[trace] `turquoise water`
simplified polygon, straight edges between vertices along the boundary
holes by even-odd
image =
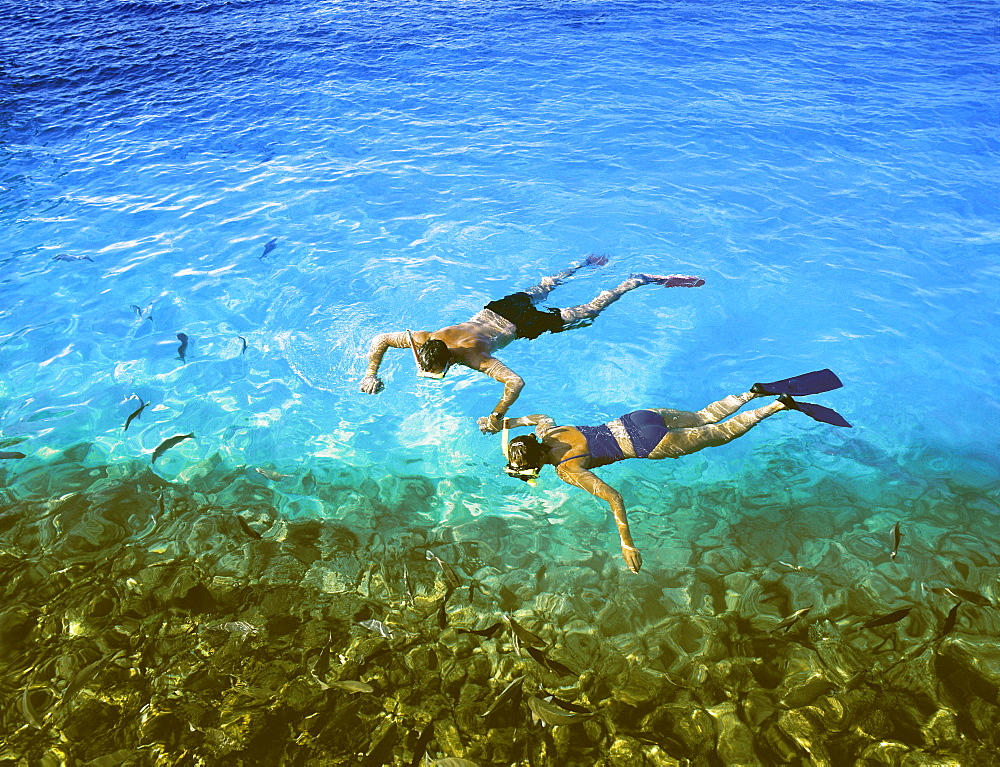
[[[999,747],[1000,657],[995,648],[1000,566],[998,324],[997,6],[978,2],[713,3],[378,3],[224,0],[52,2],[29,6],[4,0],[0,91],[0,370],[0,450],[25,455],[0,461],[2,751],[10,763],[408,763],[452,757],[483,764],[988,764]],[[855,424],[849,432],[783,413],[736,442],[675,461],[621,463],[598,472],[622,493],[645,565],[638,576],[626,571],[603,503],[545,473],[534,490],[504,476],[498,438],[475,430],[501,393],[495,381],[456,369],[441,383],[415,379],[408,351],[387,354],[381,395],[358,392],[374,334],[446,326],[591,254],[608,254],[607,266],[581,272],[551,295],[552,306],[578,305],[635,272],[699,274],[704,288],[631,291],[587,329],[515,343],[497,355],[529,383],[511,414],[548,413],[562,423],[601,423],[638,407],[696,408],[753,384],[830,366],[846,386],[815,398]],[[580,674],[560,677],[530,656],[509,627],[489,638],[457,630],[493,626],[506,612],[546,642],[543,652]],[[587,710],[577,722],[541,727],[527,703],[552,694]],[[439,611],[449,583],[427,549],[454,567],[460,586]],[[905,620],[868,629],[864,622],[909,606]],[[195,434],[151,463],[152,451],[169,436]],[[373,618],[394,629],[392,639],[359,624]],[[898,560],[890,560],[892,527],[902,530]],[[124,432],[138,399],[151,403]],[[786,632],[774,626],[811,606]],[[505,686],[525,677],[485,718]],[[362,680],[370,693],[330,685]]]

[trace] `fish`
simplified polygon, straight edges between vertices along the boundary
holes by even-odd
[[[442,630],[446,628],[448,623],[446,607],[447,601],[447,595],[442,601],[439,609],[437,619],[438,625]]]
[[[34,707],[31,701],[31,689],[30,684],[24,688],[21,700],[21,708],[27,722],[32,726],[36,728],[41,728],[42,724]]]
[[[467,633],[485,637],[487,638],[491,638],[503,627],[502,623],[498,622],[484,629],[478,629],[458,628],[457,633]]]
[[[248,347],[248,343],[244,337],[238,335],[238,339],[242,342],[242,348],[240,353],[241,355],[245,353]]]
[[[210,626],[207,628],[218,630],[223,630],[239,636],[242,643],[250,635],[257,636],[261,631],[261,629],[245,621],[232,621]]]
[[[80,256],[65,254],[58,254],[52,258],[53,260],[70,262],[75,261],[88,260],[86,261],[94,262],[94,259],[88,256]]]
[[[413,590],[410,582],[409,571],[404,562],[402,565],[402,577],[403,585],[407,598],[407,604],[412,607],[415,605]]]
[[[380,635],[385,638],[390,639],[394,638],[392,631],[383,623],[378,620],[373,619],[359,622],[360,625]]]
[[[429,724],[421,731],[413,748],[413,759],[410,765],[416,765],[422,760],[426,751],[428,745],[435,735],[433,723]]]
[[[441,559],[428,549],[426,552],[426,558],[431,561],[435,561],[441,568],[446,583],[453,588],[460,587],[460,581],[453,569],[449,564]]]
[[[19,459],[25,458],[27,456],[25,454],[18,451],[0,451],[0,460]]]
[[[977,606],[984,607],[992,607],[995,605],[989,600],[980,594],[968,590],[954,587],[946,587],[946,592],[961,600],[967,601]]]
[[[548,670],[558,675],[565,676],[578,676],[578,674],[562,664],[545,656],[540,650],[530,646],[526,646],[526,650],[533,659]]]
[[[943,623],[940,631],[937,636],[938,639],[942,638],[953,630],[957,623],[958,611],[962,602],[957,602],[950,610]]]
[[[777,563],[783,566],[799,572],[805,572],[805,569],[800,566],[795,565],[791,563],[779,560]]]
[[[108,659],[109,658],[101,657],[79,671],[70,682],[66,688],[58,705],[65,705],[90,682]]]
[[[393,762],[393,752],[399,740],[398,729],[397,723],[394,720],[386,729],[378,740],[361,762],[362,767],[374,767],[387,764]]]
[[[370,685],[360,681],[352,680],[344,680],[330,683],[330,687],[340,689],[352,693],[370,693],[374,692],[374,688]]]
[[[527,704],[532,713],[532,721],[540,721],[553,726],[575,723],[586,719],[593,715],[593,712],[583,713],[567,711],[561,707],[545,701],[533,695],[528,695]]]
[[[982,595],[972,591],[955,587],[930,588],[925,586],[925,589],[930,592],[954,597],[962,601],[965,601],[980,607],[994,607],[993,603]]]
[[[262,254],[258,258],[262,259],[275,249],[278,239],[276,236],[264,245]]]
[[[780,630],[786,631],[793,625],[806,615],[814,607],[811,605],[796,611],[791,615],[782,620],[772,629],[770,633],[773,633]]]
[[[255,467],[255,471],[256,471],[267,478],[274,481],[278,481],[285,478],[286,478],[292,475],[283,474],[270,470],[258,468]]]
[[[188,336],[182,332],[176,335],[177,339],[181,341],[177,351],[178,351],[178,359],[182,361],[186,361],[186,352],[188,345]]]
[[[190,433],[183,435],[176,435],[165,440],[153,450],[151,463],[155,463],[158,458],[167,450],[185,440],[196,437],[194,433]]]
[[[257,540],[262,540],[262,535],[250,526],[249,524],[242,515],[236,514],[236,518],[242,530],[250,537]]]
[[[482,715],[481,713],[481,718],[486,718],[504,703],[520,692],[520,689],[526,676],[522,676],[516,678],[508,684],[496,699]]]
[[[871,628],[895,623],[903,619],[912,611],[913,607],[906,607],[872,619],[863,624],[861,628]]]
[[[140,397],[139,399],[140,405],[136,410],[129,415],[123,427],[123,431],[127,431],[132,421],[140,417],[143,410],[151,403],[147,402],[143,402]]]
[[[513,634],[522,644],[540,648],[545,647],[547,643],[539,637],[526,629],[518,623],[517,623],[511,616],[505,615]]]
[[[900,524],[897,520],[892,529],[892,549],[890,555],[891,561],[895,562],[898,554],[901,536]]]

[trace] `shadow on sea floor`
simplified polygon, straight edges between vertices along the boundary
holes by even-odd
[[[444,481],[421,476],[369,479],[363,471],[331,464],[294,477],[209,461],[183,483],[165,481],[140,461],[103,465],[81,444],[33,468],[0,467],[5,487],[0,508],[0,688],[2,695],[0,757],[10,764],[421,764],[425,759],[462,758],[479,765],[991,764],[1000,749],[1000,651],[997,647],[997,479],[990,465],[956,480],[925,454],[919,471],[904,465],[868,495],[783,457],[766,457],[770,486],[744,479],[670,489],[635,476],[620,483],[643,539],[644,571],[636,577],[625,570],[604,522],[571,517],[555,528],[538,519],[483,515],[430,524]],[[895,560],[889,530],[900,519],[902,536]]]

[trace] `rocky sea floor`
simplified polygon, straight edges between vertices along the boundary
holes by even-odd
[[[635,477],[620,482],[645,560],[641,575],[626,571],[607,523],[581,515],[550,518],[465,513],[446,525],[429,523],[443,495],[474,491],[478,480],[389,476],[379,479],[332,461],[297,477],[210,461],[170,483],[140,460],[102,464],[91,445],[78,445],[38,465],[0,465],[0,606],[0,760],[5,764],[46,765],[421,765],[990,765],[1000,751],[998,474],[988,460],[969,458],[962,476],[939,470],[943,457],[920,456],[922,469],[877,482],[849,482],[804,469],[788,458],[768,458],[768,487],[743,479],[676,488]],[[901,535],[895,560],[891,530],[897,521]]]

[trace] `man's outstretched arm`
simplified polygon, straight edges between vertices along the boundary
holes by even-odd
[[[482,417],[477,420],[479,427],[483,433],[498,433],[502,428],[504,416],[516,400],[524,386],[524,380],[498,360],[490,357],[485,359],[476,369],[485,374],[504,384],[504,393],[490,416]]]
[[[362,378],[360,388],[363,393],[375,394],[383,389],[384,385],[377,375],[381,362],[386,351],[389,347],[404,348],[410,346],[405,332],[400,332],[381,334],[373,338],[370,346],[369,357],[369,362],[366,375]]]

